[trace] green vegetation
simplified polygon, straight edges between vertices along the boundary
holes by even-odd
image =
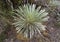
[[[4,42],[3,41],[7,36],[3,31],[0,36],[0,42]]]

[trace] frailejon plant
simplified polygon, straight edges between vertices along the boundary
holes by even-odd
[[[48,21],[49,16],[47,16],[48,14],[45,10],[45,9],[40,10],[41,8],[41,6],[40,6],[36,8],[36,5],[35,4],[29,5],[31,4],[26,4],[24,5],[19,7],[19,9],[14,10],[17,12],[15,14],[18,16],[13,16],[15,21],[13,24],[14,25],[15,25],[17,32],[18,33],[20,33],[24,35],[24,37],[29,38],[31,38],[38,33],[39,34],[41,34],[41,31],[46,30],[45,27],[47,26],[43,25],[43,21],[44,22]]]

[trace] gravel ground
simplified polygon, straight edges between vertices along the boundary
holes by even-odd
[[[34,38],[30,40],[27,41],[15,39],[14,42],[60,42],[60,28],[56,27],[54,24],[56,21],[56,19],[51,16],[51,17],[47,23],[46,26],[47,24],[48,35],[49,33],[48,37],[49,35],[49,38],[47,37],[46,36],[44,40],[42,37],[38,38]],[[8,42],[12,41],[10,40],[12,39],[8,39]],[[40,40],[40,38],[41,38],[41,39]]]

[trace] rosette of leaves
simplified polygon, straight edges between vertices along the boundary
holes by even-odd
[[[40,6],[36,8],[36,5],[35,4],[30,5],[30,4],[25,4],[25,5],[19,7],[20,8],[15,10],[16,11],[15,14],[16,14],[16,16],[13,16],[15,21],[13,24],[16,27],[17,33],[23,34],[25,38],[26,37],[26,38],[32,38],[34,35],[38,34],[41,35],[41,31],[42,31],[47,29],[45,29],[46,26],[45,25],[43,25],[43,22],[45,22],[48,21],[49,16],[47,16],[49,14],[45,11],[45,9],[41,9],[41,6]],[[40,9],[41,9],[41,10]]]

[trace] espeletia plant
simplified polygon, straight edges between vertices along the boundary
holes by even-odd
[[[18,16],[13,16],[15,21],[13,24],[16,28],[18,34],[19,33],[20,33],[24,35],[24,37],[28,38],[32,38],[33,36],[37,34],[41,35],[41,31],[43,31],[47,29],[45,27],[47,26],[43,25],[43,21],[44,22],[48,21],[49,16],[46,16],[49,14],[44,10],[46,9],[41,9],[41,6],[40,6],[36,8],[36,5],[35,4],[29,5],[31,4],[26,4],[24,5],[19,7],[19,9],[14,10],[17,12],[15,14]]]

